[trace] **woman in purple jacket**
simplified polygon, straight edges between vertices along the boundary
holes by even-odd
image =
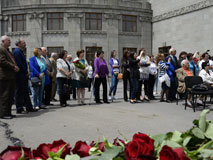
[[[111,70],[111,85],[109,93],[109,100],[113,99],[117,99],[116,95],[115,97],[117,88],[118,82],[118,78],[117,78],[120,71],[119,69],[120,67],[120,63],[118,59],[116,57],[117,53],[114,49],[111,53],[111,59],[110,57],[109,62]],[[113,91],[113,98],[111,95]]]
[[[99,92],[100,90],[100,85],[102,82],[103,90],[103,99],[104,103],[109,103],[107,97],[107,81],[106,76],[108,76],[109,72],[106,61],[104,59],[104,52],[102,51],[97,51],[97,57],[94,61],[94,68],[95,72],[94,70],[95,82],[95,97],[96,103],[101,104]]]

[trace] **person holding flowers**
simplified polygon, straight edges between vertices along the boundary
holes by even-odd
[[[73,64],[73,70],[76,72],[73,72],[73,76],[72,87],[77,88],[78,105],[86,105],[85,100],[85,88],[89,87],[88,86],[88,76],[87,78],[88,72],[88,65],[87,61],[83,58],[84,56],[84,51],[83,49],[79,49],[76,54],[77,54],[77,57],[74,59]]]

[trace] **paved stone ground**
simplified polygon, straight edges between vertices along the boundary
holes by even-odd
[[[89,142],[93,140],[103,140],[103,136],[107,137],[111,141],[117,137],[123,138],[124,136],[130,139],[135,132],[142,132],[154,135],[160,133],[177,130],[184,131],[192,126],[192,121],[199,118],[201,111],[200,109],[194,113],[191,108],[184,110],[183,102],[180,102],[178,106],[174,103],[160,103],[159,100],[134,104],[130,104],[129,102],[124,102],[122,98],[122,83],[119,83],[118,90],[118,95],[119,99],[109,104],[96,105],[92,99],[92,105],[80,106],[76,105],[77,101],[69,101],[70,106],[65,108],[59,107],[59,102],[54,102],[55,105],[35,113],[30,113],[26,115],[17,115],[17,118],[10,120],[0,120],[0,151],[4,149],[9,145],[24,145],[32,148],[33,149],[37,147],[40,143],[50,143],[54,140],[63,139],[68,142],[73,146],[76,141],[80,140],[84,140]],[[210,112],[207,117],[209,119],[213,119],[213,112]],[[15,114],[15,105],[13,108],[13,114]],[[87,93],[86,97],[90,97],[90,93]],[[89,104],[89,99],[86,100]]]

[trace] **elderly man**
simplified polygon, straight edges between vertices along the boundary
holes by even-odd
[[[0,118],[5,119],[11,119],[16,116],[11,114],[11,110],[13,102],[15,88],[16,76],[16,72],[20,71],[19,70],[19,68],[16,64],[15,60],[13,56],[9,50],[9,47],[11,44],[10,38],[7,36],[2,36],[1,39],[0,56]]]
[[[35,110],[33,109],[31,101],[29,96],[28,83],[29,76],[28,67],[25,55],[24,56],[24,51],[26,48],[26,44],[24,40],[24,39],[20,38],[22,39],[18,39],[15,44],[16,44],[17,48],[14,49],[13,54],[14,57],[17,65],[20,69],[18,73],[16,75],[16,84],[15,99],[17,114],[20,114],[30,112],[34,112]],[[26,111],[25,112],[24,107],[26,107]]]
[[[185,77],[189,76],[193,76],[193,72],[190,70],[189,69],[189,62],[187,60],[183,60],[181,63],[181,65],[182,67],[177,70],[176,69],[176,73],[178,81],[178,90],[177,88],[178,93],[183,94],[187,93],[186,92],[186,88],[185,81],[184,82]],[[192,99],[191,95],[188,95],[187,105],[189,106],[193,106],[192,105],[191,103]]]
[[[177,89],[177,83],[175,70],[178,69],[178,65],[177,58],[175,55],[176,55],[176,50],[173,48],[172,47],[169,51],[169,53],[170,55],[166,57],[165,61],[168,62],[168,61],[171,57],[171,64],[172,64],[174,68],[174,72],[172,74],[173,80],[171,82],[171,86],[169,90],[169,100],[171,101],[176,100],[176,97],[175,97]]]
[[[47,74],[50,80],[50,83],[44,87],[43,100],[43,104],[46,105],[54,105],[50,103],[51,99],[52,87],[52,82],[53,72],[53,68],[51,63],[48,57],[48,52],[46,47],[42,47],[41,50],[42,48],[42,57],[44,60],[46,64],[47,68]],[[41,107],[44,108],[46,107]]]
[[[56,78],[57,70],[56,61],[58,57],[58,54],[54,52],[51,54],[51,56],[50,61],[53,67],[53,72],[52,81],[52,85],[51,100],[54,101],[58,101],[55,99],[56,91]]]

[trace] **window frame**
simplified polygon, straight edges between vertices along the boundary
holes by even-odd
[[[137,22],[138,24],[137,20],[137,16],[135,15],[122,15],[122,31],[125,32],[137,32]],[[131,26],[131,29],[128,29],[128,22]],[[132,19],[128,20],[128,16],[129,18],[132,17]],[[134,23],[135,25],[135,31],[134,28]],[[134,20],[133,18],[134,16]]]
[[[12,32],[25,31],[26,31],[26,14],[14,14],[16,15],[12,15]],[[21,28],[23,29],[19,30],[18,29],[18,22],[22,22],[21,25],[22,23],[22,27]],[[21,20],[18,20],[18,16],[23,16]],[[14,25],[15,23],[15,27]]]
[[[85,13],[85,30],[102,30],[102,24],[103,20],[102,22],[103,17],[102,13],[95,13],[87,12],[89,13]],[[93,23],[90,21],[95,20],[96,22],[96,28],[94,29],[92,29],[91,24]],[[96,15],[96,18],[93,18],[91,15]],[[86,22],[89,21],[89,24]],[[99,18],[100,15],[101,18]],[[88,16],[89,14],[89,17],[86,16]],[[98,22],[101,21],[100,23]]]
[[[47,13],[47,30],[51,30],[49,31],[54,30],[64,30],[64,13],[60,12],[50,12],[52,13]],[[58,25],[57,23],[58,27],[57,25],[58,28],[57,29],[53,29],[53,26],[57,24],[54,24],[53,22],[54,20],[58,20]],[[58,14],[58,17],[56,18],[53,17],[54,14]],[[61,21],[62,19],[62,24],[60,23]],[[49,16],[49,15],[51,15],[50,19]]]

